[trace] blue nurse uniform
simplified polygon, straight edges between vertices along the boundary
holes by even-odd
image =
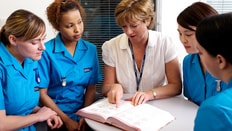
[[[195,120],[194,131],[231,131],[232,129],[232,79],[229,84],[227,89],[216,95],[209,98],[202,103],[198,110]]]
[[[205,74],[203,73],[200,62],[198,54],[190,54],[186,56],[185,57],[183,61],[183,86],[184,96],[186,97],[198,105],[199,105],[206,99],[219,93],[225,89],[227,88],[227,84],[222,81],[219,83],[217,83],[217,80],[219,80],[215,78],[210,74],[206,71]]]
[[[69,53],[61,39],[60,34],[58,34],[55,38],[45,43],[46,49],[43,53],[41,60],[39,62],[41,82],[40,84],[40,88],[48,88],[48,94],[62,111],[68,115],[71,118],[76,121],[81,118],[75,114],[76,111],[83,107],[84,96],[85,90],[88,85],[93,85],[98,83],[102,78],[98,60],[97,50],[95,45],[89,42],[82,39],[78,40],[78,42],[73,56]]]
[[[38,105],[39,98],[38,81],[39,74],[38,76],[37,62],[27,58],[24,61],[23,66],[19,63],[17,59],[11,55],[11,54],[6,48],[3,44],[4,43],[0,42],[0,94],[0,110],[4,110],[6,111],[6,115],[10,115],[25,116],[31,113],[32,113],[33,109]],[[35,131],[35,127],[33,125],[19,130],[20,131]]]

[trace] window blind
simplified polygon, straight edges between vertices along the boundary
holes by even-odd
[[[103,64],[102,58],[102,54],[101,47],[104,42],[114,37],[122,32],[121,28],[119,28],[115,22],[114,15],[114,10],[117,4],[120,0],[80,0],[80,2],[84,8],[86,12],[86,16],[85,27],[84,31],[83,38],[93,43],[97,46],[99,62],[102,73],[103,79],[104,79],[103,72],[104,62]],[[97,84],[97,92],[101,93],[102,82],[101,82]]]
[[[219,13],[223,13],[230,12],[232,11],[232,0],[207,0],[208,5],[209,4],[216,9]]]

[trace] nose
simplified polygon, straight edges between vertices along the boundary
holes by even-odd
[[[75,33],[78,33],[80,28],[79,27],[78,25],[75,25],[74,30]]]
[[[124,30],[124,32],[128,35],[132,34],[133,32],[132,28],[128,27],[127,26]]]
[[[187,41],[187,40],[184,35],[180,35],[179,37],[181,42],[183,43],[181,44],[185,44]]]
[[[41,51],[45,50],[46,48],[44,44],[44,40],[40,40],[39,48],[37,48]]]

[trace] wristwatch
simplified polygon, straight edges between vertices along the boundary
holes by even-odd
[[[156,99],[157,94],[153,89],[152,91],[154,99]]]

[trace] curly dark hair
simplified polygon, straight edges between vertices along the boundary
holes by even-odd
[[[62,13],[67,12],[71,10],[77,10],[75,9],[79,10],[81,16],[83,21],[85,21],[86,16],[84,8],[82,7],[78,0],[56,0],[48,6],[46,12],[47,10],[47,16],[48,20],[55,30],[56,28],[57,32],[59,30],[59,26],[61,19],[61,17]]]

